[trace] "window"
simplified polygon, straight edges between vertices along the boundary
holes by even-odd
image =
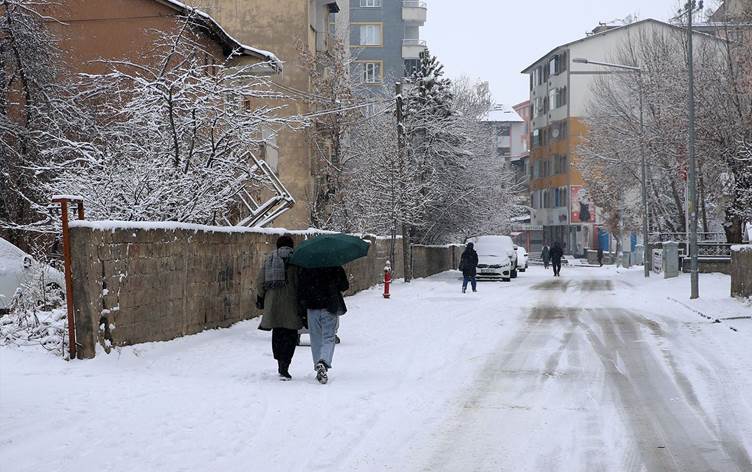
[[[211,55],[207,54],[204,54],[205,75],[210,76],[214,76],[218,75],[218,67],[216,64],[215,58]]]
[[[549,127],[547,129],[547,141],[551,142],[563,139],[567,137],[567,120],[563,120],[554,123]]]
[[[499,136],[510,136],[511,132],[511,126],[507,125],[501,125],[499,129]]]
[[[359,29],[360,33],[360,46],[383,46],[382,25],[380,24],[362,24]]]
[[[550,103],[550,109],[552,110],[558,108],[558,89],[553,89],[549,91],[548,100],[549,105]]]
[[[267,126],[262,126],[261,129],[262,136],[261,155],[262,160],[266,161],[266,162],[274,173],[278,175],[279,169],[278,170],[279,163],[279,148],[277,142],[277,136],[273,129]]]
[[[367,103],[364,109],[364,115],[366,118],[375,116],[377,113],[376,103]]]
[[[376,84],[381,83],[383,79],[382,72],[382,66],[380,62],[364,62],[363,65],[363,82],[370,84]]]
[[[327,27],[328,29],[328,34],[332,36],[336,36],[336,30],[337,14],[334,12],[329,12],[328,15]]]
[[[555,175],[563,174],[567,172],[568,165],[567,162],[568,160],[566,155],[562,156],[555,156],[554,171]]]
[[[539,70],[540,69],[536,68],[532,70],[531,79],[531,90],[540,83],[539,78]]]
[[[531,138],[532,144],[535,148],[536,147],[541,145],[541,134],[539,129],[535,129],[532,134],[532,140]]]
[[[533,111],[534,117],[540,116],[541,115],[547,111],[546,108],[547,105],[545,100],[544,97],[536,97],[534,103],[534,109]]]
[[[555,56],[550,59],[547,65],[547,72],[548,76],[554,76],[559,74],[563,72],[567,69],[567,56],[566,52],[555,55]]]
[[[360,7],[367,8],[372,8],[381,7],[382,5],[382,0],[360,0]]]

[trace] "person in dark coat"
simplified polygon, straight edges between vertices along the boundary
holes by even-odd
[[[543,249],[542,247],[541,258],[545,269],[548,269],[548,267],[550,263],[550,250],[547,244],[544,244]]]
[[[263,311],[263,317],[258,329],[272,331],[272,347],[273,355],[278,363],[278,370],[281,380],[290,380],[289,368],[296,348],[298,330],[303,327],[302,315],[298,299],[298,267],[288,264],[289,259],[292,255],[294,243],[290,235],[284,235],[279,237],[276,244],[277,249],[267,256],[258,275],[256,283],[257,291],[257,308]]]
[[[324,385],[328,382],[328,370],[332,368],[332,362],[336,339],[336,332],[339,322],[339,317],[345,314],[347,310],[342,293],[349,289],[349,283],[347,275],[342,267],[327,267],[329,268],[301,269],[299,277],[298,295],[302,307],[306,308],[312,356],[317,380]]]
[[[599,246],[598,250],[597,251],[597,260],[599,264],[599,266],[603,267],[603,251],[602,247]]]
[[[562,263],[561,260],[563,256],[563,249],[560,243],[557,240],[553,245],[550,250],[550,255],[553,269],[554,273],[554,276],[560,276],[561,267]]]
[[[467,284],[471,281],[472,291],[477,293],[477,278],[476,280],[477,273],[478,257],[477,253],[474,249],[474,244],[470,241],[461,256],[459,267],[463,274],[463,279],[462,292],[466,293]]]

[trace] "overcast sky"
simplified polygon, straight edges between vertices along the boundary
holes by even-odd
[[[678,8],[679,0],[428,0],[428,21],[421,32],[431,51],[445,66],[445,72],[451,78],[467,75],[489,81],[496,101],[511,106],[529,98],[527,78],[519,72],[558,45],[583,37],[599,23],[636,15],[641,19],[652,18],[664,20],[672,16]]]

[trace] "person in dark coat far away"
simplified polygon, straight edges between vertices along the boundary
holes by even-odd
[[[563,256],[563,249],[560,243],[557,240],[553,245],[550,250],[550,255],[553,269],[554,273],[554,276],[560,276],[561,266],[562,263],[561,260]]]
[[[461,256],[459,267],[463,274],[463,279],[462,292],[465,294],[468,282],[471,282],[472,290],[473,292],[477,292],[477,282],[476,278],[477,274],[478,257],[477,253],[474,249],[474,244],[470,241]]]
[[[548,268],[550,261],[550,250],[547,244],[544,244],[543,249],[542,247],[541,258],[545,269],[549,269]]]
[[[297,332],[303,325],[300,307],[298,301],[298,267],[288,264],[289,259],[293,251],[294,242],[288,234],[279,237],[276,244],[277,249],[267,256],[258,275],[256,283],[257,291],[257,307],[264,312],[262,320],[259,326],[261,330],[272,331],[272,349],[274,358],[278,361],[278,371],[281,380],[290,380],[289,368],[297,343]]]
[[[301,305],[307,310],[308,329],[311,342],[311,349],[316,377],[321,384],[326,384],[328,380],[328,370],[332,368],[332,362],[336,339],[336,330],[338,325],[339,317],[345,314],[347,310],[342,293],[349,289],[349,283],[347,275],[342,267],[326,267],[328,268],[302,269],[300,273],[298,293]]]
[[[603,248],[601,247],[599,247],[597,251],[597,258],[598,262],[601,267],[603,266]]]

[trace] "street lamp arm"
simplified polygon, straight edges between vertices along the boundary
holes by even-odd
[[[628,70],[639,73],[643,71],[640,67],[628,65],[611,63],[598,61],[594,61],[586,58],[572,58],[573,63],[596,65],[606,67]]]

